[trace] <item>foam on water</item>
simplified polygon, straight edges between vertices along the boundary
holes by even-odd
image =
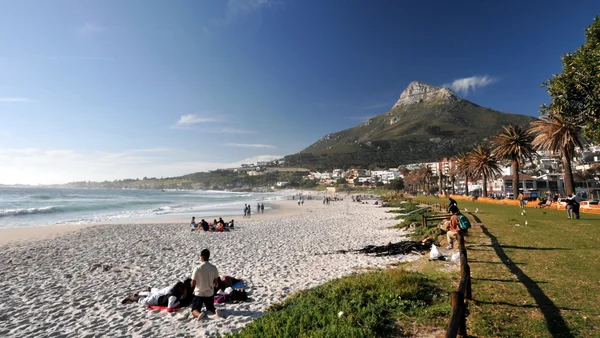
[[[193,215],[198,217],[220,215],[231,215],[242,214],[243,206],[247,203],[254,206],[258,201],[266,202],[285,198],[290,194],[284,193],[239,193],[223,191],[137,190],[81,189],[21,188],[0,188],[0,227],[15,227],[35,225],[74,224],[83,224],[124,220],[147,219],[154,216],[173,215]]]

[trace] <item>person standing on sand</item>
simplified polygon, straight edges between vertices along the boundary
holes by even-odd
[[[245,204],[244,209],[244,219],[247,215],[248,208],[247,204]]]
[[[201,264],[193,269],[191,277],[191,286],[194,287],[194,294],[191,311],[193,317],[199,319],[206,317],[206,313],[220,317],[223,317],[219,309],[215,309],[214,302],[214,289],[218,284],[220,278],[217,269],[213,264],[209,263],[210,253],[209,249],[203,249],[201,252]],[[206,312],[202,311],[203,305],[206,309]]]
[[[260,208],[262,214],[264,214],[264,205],[262,202]]]
[[[247,216],[250,217],[251,217],[251,207],[249,204],[247,207]]]

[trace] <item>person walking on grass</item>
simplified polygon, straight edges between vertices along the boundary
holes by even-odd
[[[191,277],[191,286],[194,287],[194,296],[192,302],[191,313],[194,318],[199,319],[206,317],[207,313],[211,315],[215,315],[219,317],[224,317],[218,308],[217,310],[214,305],[214,289],[219,281],[219,274],[217,269],[213,264],[209,263],[210,253],[209,249],[203,249],[200,254],[201,258],[201,264],[193,269]],[[203,306],[205,307],[206,312],[201,310]]]
[[[525,201],[523,193],[519,193],[518,197],[517,198],[519,202],[520,208],[524,208],[525,204],[526,201]]]
[[[450,218],[450,222],[447,233],[447,238],[448,246],[444,249],[448,250],[452,250],[454,247],[454,243],[459,241],[460,226],[458,225],[460,224],[458,216],[460,212],[456,205],[451,205],[448,210],[453,214]]]

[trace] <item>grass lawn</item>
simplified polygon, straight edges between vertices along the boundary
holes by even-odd
[[[564,210],[526,208],[526,215],[522,216],[519,206],[500,205],[458,200],[459,208],[472,219],[479,219],[483,227],[474,224],[467,238],[469,258],[473,280],[472,285],[474,301],[469,303],[469,313],[467,324],[469,334],[484,337],[600,337],[600,215],[581,213],[581,220],[568,220]],[[479,212],[470,214],[464,212],[465,207],[471,212],[479,207]]]

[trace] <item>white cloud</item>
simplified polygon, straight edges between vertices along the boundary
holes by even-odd
[[[223,122],[221,120],[216,118],[210,117],[204,117],[198,116],[195,114],[187,114],[189,115],[184,115],[180,117],[176,124],[176,127],[188,126],[196,124],[205,123]]]
[[[225,127],[227,128],[223,128],[219,131],[222,133],[233,134],[251,134],[255,133],[254,131],[242,129],[233,128]]]
[[[267,7],[271,7],[277,4],[281,4],[285,1],[281,0],[227,0],[227,9],[225,23],[230,23],[234,21],[239,18],[254,12],[258,12],[262,8]]]
[[[374,117],[373,115],[367,115],[365,116],[350,116],[349,119],[353,120],[357,120],[363,122],[368,121],[366,120],[370,119]]]
[[[253,148],[272,149],[276,149],[277,147],[272,145],[264,144],[256,144],[236,143],[227,143],[227,145],[232,147],[249,148]]]
[[[32,100],[32,99],[24,97],[0,97],[0,102],[7,103],[14,103],[31,102]]]
[[[474,91],[478,88],[484,87],[489,85],[497,81],[498,79],[486,75],[482,76],[474,76],[467,78],[463,78],[454,80],[451,84],[446,84],[442,86],[448,87],[455,91],[455,92],[464,94],[464,95],[468,94],[470,90]]]
[[[67,149],[43,149],[35,148],[13,149],[0,149],[0,160],[3,164],[0,168],[0,184],[56,184],[77,181],[100,181],[130,178],[155,177],[170,177],[183,175],[195,172],[235,167],[243,163],[251,163],[259,161],[268,161],[284,157],[277,155],[261,155],[230,162],[208,162],[181,160],[193,158],[195,154],[160,147],[162,148],[135,149],[119,152],[104,152],[100,151],[84,152]]]
[[[106,29],[105,27],[89,22],[87,22],[81,26],[77,27],[77,32],[81,35],[90,35],[100,33],[105,31]]]

